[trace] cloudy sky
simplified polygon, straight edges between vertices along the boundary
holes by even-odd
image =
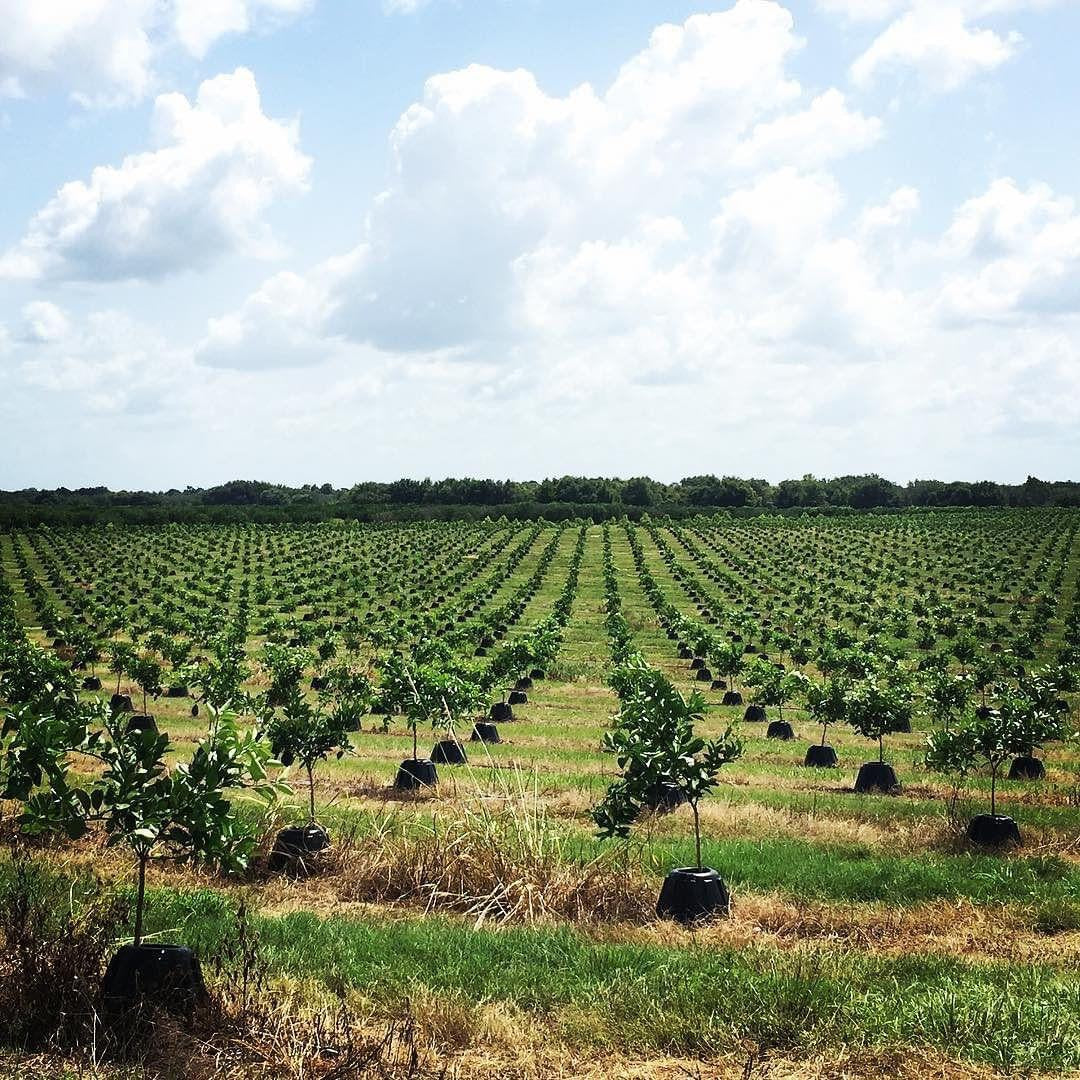
[[[1080,2],[1069,0],[747,0],[716,6],[662,0],[0,0],[0,487],[105,485],[160,488],[252,477],[293,483],[456,475],[527,478],[566,473],[676,477],[705,471],[770,477],[879,471],[893,478],[1080,478]]]

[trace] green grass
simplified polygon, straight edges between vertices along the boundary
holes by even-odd
[[[764,838],[703,839],[703,859],[737,890],[776,892],[788,898],[846,902],[886,902],[893,905],[907,905],[941,899],[1031,906],[1051,902],[1080,913],[1080,865],[1054,856],[1004,856],[973,851],[951,854],[924,852],[906,855],[884,853],[869,844],[809,841],[787,836]],[[693,838],[689,831],[684,835],[634,839],[632,859],[645,871],[659,877],[675,866],[690,865],[694,860]],[[619,842],[599,841],[590,833],[550,818],[545,827],[562,831],[562,857],[584,864]],[[359,839],[386,825],[386,814],[335,807],[322,817],[332,831],[344,831]],[[403,813],[391,827],[404,830],[430,828],[424,819]]]
[[[659,945],[601,944],[569,929],[474,930],[457,921],[437,918],[395,920],[329,917],[302,912],[255,920],[264,957],[272,973],[358,991],[390,1011],[420,988],[475,1005],[505,1001],[552,1024],[559,1035],[574,1044],[645,1054],[717,1055],[748,1039],[772,1049],[793,1052],[886,1045],[922,1046],[1005,1069],[1061,1071],[1080,1068],[1080,982],[1052,968],[967,963],[925,955],[883,957],[839,946],[780,952],[770,949],[667,948]],[[150,926],[181,933],[184,940],[211,954],[234,925],[230,904],[210,890],[192,892],[154,891],[151,901]]]

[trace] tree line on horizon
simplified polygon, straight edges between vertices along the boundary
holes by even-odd
[[[213,487],[144,491],[113,491],[105,487],[36,489],[0,492],[0,525],[87,523],[110,520],[151,523],[159,521],[289,521],[350,517],[365,520],[409,520],[460,516],[475,517],[494,511],[512,517],[562,517],[590,513],[601,519],[625,513],[632,517],[647,512],[684,516],[713,508],[751,513],[808,510],[836,512],[924,507],[1025,507],[1080,506],[1080,481],[1046,481],[1030,476],[1022,483],[914,480],[902,486],[875,474],[820,478],[810,475],[773,484],[763,479],[703,474],[668,484],[644,476],[627,479],[568,476],[531,481],[460,478],[360,482],[348,488],[325,484],[294,487],[262,481],[234,480]]]

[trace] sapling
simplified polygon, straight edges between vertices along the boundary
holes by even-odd
[[[128,644],[123,642],[110,641],[107,646],[108,664],[110,672],[116,676],[117,680],[115,694],[119,696],[122,678],[125,673],[130,673],[132,667],[136,660],[135,650]]]
[[[735,690],[735,680],[743,670],[745,665],[743,647],[739,642],[716,642],[708,656],[709,663],[716,672],[726,678],[730,692]]]
[[[885,764],[884,735],[904,730],[909,723],[912,715],[910,678],[898,671],[890,675],[880,671],[852,682],[846,696],[846,720],[863,737],[877,740],[879,749],[879,764]]]
[[[826,746],[828,727],[847,720],[848,710],[848,697],[851,687],[850,680],[840,675],[832,675],[821,683],[809,685],[806,695],[807,710],[814,721],[822,726],[821,746]]]
[[[280,706],[288,700],[293,691],[297,689],[306,669],[312,664],[313,655],[307,648],[278,645],[268,643],[263,646],[262,664],[269,677],[270,685],[266,693],[267,704],[271,706]]]
[[[268,750],[253,733],[240,730],[233,713],[212,713],[207,736],[199,741],[190,761],[170,769],[165,762],[170,749],[168,735],[149,730],[129,730],[105,708],[94,703],[66,720],[25,711],[16,717],[14,739],[7,749],[7,793],[24,801],[19,823],[28,834],[59,830],[76,840],[95,824],[102,825],[109,846],[125,844],[135,856],[138,871],[133,944],[140,945],[143,940],[146,868],[153,858],[202,860],[232,871],[245,867],[257,840],[256,828],[236,812],[226,792],[244,788],[269,804],[281,789],[267,777]],[[98,769],[90,778],[71,783],[71,761],[75,756],[91,760]]]
[[[971,682],[969,677],[962,674],[953,674],[944,666],[934,665],[927,670],[923,678],[923,687],[927,703],[937,720],[947,728],[963,712],[970,696]]]
[[[161,663],[152,657],[145,656],[135,658],[131,666],[130,673],[134,678],[142,693],[143,713],[146,713],[148,695],[156,695],[160,693],[163,670]]]
[[[747,669],[745,677],[746,684],[755,688],[754,703],[764,706],[777,706],[778,716],[782,722],[784,704],[806,691],[809,681],[802,673],[788,672],[780,665],[762,657],[755,660]]]
[[[996,790],[998,774],[1003,763],[1018,752],[1020,732],[1017,713],[1007,708],[1005,710],[993,709],[963,717],[959,723],[945,726],[928,734],[925,763],[929,769],[943,774],[964,777],[981,763],[989,765],[991,778],[990,811],[992,817],[996,817]]]
[[[717,785],[720,767],[741,757],[742,744],[730,727],[720,738],[706,741],[695,733],[695,724],[702,721],[707,704],[698,691],[684,697],[663,674],[651,668],[637,676],[637,685],[624,696],[614,729],[604,734],[604,750],[615,755],[623,775],[611,785],[602,802],[591,811],[601,837],[628,836],[631,827],[658,787],[668,785],[676,789],[690,806],[693,815],[696,867],[702,867],[699,801]]]
[[[1012,819],[999,817],[996,804],[998,777],[1003,764],[1016,756],[1030,754],[1034,748],[1052,740],[1068,738],[1069,733],[1061,717],[1033,696],[1020,690],[1007,693],[994,708],[981,709],[963,718],[959,724],[932,732],[928,737],[925,759],[927,767],[946,774],[964,776],[981,764],[990,769],[990,809],[989,822],[977,816],[969,825],[969,835],[978,842],[993,844],[1020,840],[1019,831]]]
[[[263,733],[268,740],[274,756],[287,767],[295,761],[304,769],[307,779],[309,824],[316,823],[314,771],[317,764],[333,754],[339,760],[352,750],[347,724],[348,714],[342,711],[326,709],[321,701],[314,706],[306,700],[300,690],[293,687],[280,711],[273,711],[265,723]]]

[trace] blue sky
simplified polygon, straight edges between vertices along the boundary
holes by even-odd
[[[667,480],[702,471],[771,477],[880,471],[896,479],[1070,477],[1080,474],[1080,107],[1080,4],[1063,0],[748,0],[716,6],[636,0],[85,0],[0,1],[0,425],[0,487],[103,484],[160,488],[252,477],[292,482],[451,475],[650,474]]]

